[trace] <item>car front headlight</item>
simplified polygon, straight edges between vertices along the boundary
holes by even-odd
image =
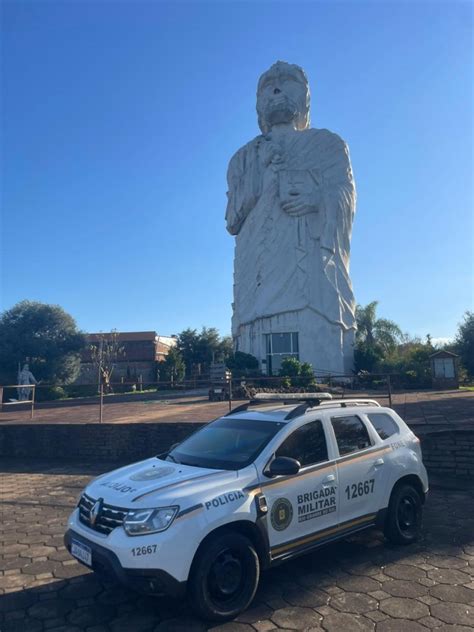
[[[139,509],[129,512],[125,518],[123,526],[127,534],[131,536],[143,535],[160,532],[165,530],[171,525],[179,510],[177,506],[168,507],[153,509]]]

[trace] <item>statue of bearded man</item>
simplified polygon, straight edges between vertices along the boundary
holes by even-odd
[[[341,137],[324,129],[309,129],[310,94],[306,75],[300,67],[279,61],[259,78],[257,93],[258,122],[262,133],[239,150],[230,161],[228,172],[227,230],[236,237],[234,268],[234,294],[232,332],[236,349],[257,356],[267,373],[278,374],[282,359],[292,355],[311,363],[315,369],[342,374],[352,371],[355,327],[355,303],[349,276],[350,240],[356,197],[348,149]]]

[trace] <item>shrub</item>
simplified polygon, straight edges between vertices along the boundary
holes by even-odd
[[[287,357],[282,362],[280,372],[280,376],[286,378],[285,383],[288,381],[292,387],[308,387],[315,384],[315,380],[312,365],[306,362],[302,363],[297,359],[293,357]]]
[[[36,388],[35,400],[39,402],[46,401],[52,401],[61,399],[65,399],[67,396],[64,388],[57,386],[53,386],[49,387],[40,387]]]
[[[98,389],[97,385],[93,385],[89,384],[83,385],[74,384],[63,387],[67,397],[71,398],[86,397],[92,397],[98,395]]]

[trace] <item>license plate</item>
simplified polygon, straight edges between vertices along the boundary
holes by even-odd
[[[214,391],[216,393],[222,393],[222,389],[220,388],[215,388]]]
[[[92,566],[92,552],[90,547],[76,540],[72,540],[71,547],[71,554],[79,560],[89,566]]]

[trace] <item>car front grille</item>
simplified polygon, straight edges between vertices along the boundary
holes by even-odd
[[[79,519],[82,524],[100,533],[108,535],[114,529],[122,525],[128,510],[122,508],[109,505],[104,503],[98,516],[94,524],[91,523],[90,516],[90,512],[97,500],[83,493],[78,505],[79,511]]]

